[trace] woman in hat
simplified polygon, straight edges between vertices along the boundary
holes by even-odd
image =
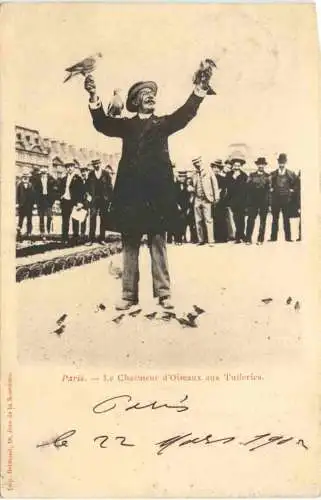
[[[168,138],[177,131],[183,129],[195,115],[207,92],[207,88],[197,86],[184,105],[171,114],[159,117],[154,114],[158,87],[154,81],[137,82],[129,90],[126,105],[128,111],[136,114],[133,118],[114,118],[106,115],[100,100],[97,96],[95,82],[90,74],[85,80],[85,88],[89,95],[90,108],[94,127],[106,136],[122,138],[123,146],[113,193],[111,216],[114,222],[114,229],[122,234],[123,248],[123,265],[122,300],[115,307],[120,310],[125,310],[138,303],[139,295],[138,285],[139,279],[138,257],[142,234],[147,234],[149,243],[152,265],[153,291],[163,308],[172,308],[170,282],[167,259],[165,233],[173,227],[177,211],[175,187],[168,146]]]
[[[246,234],[246,240],[247,244],[252,244],[252,237],[256,218],[259,214],[260,222],[259,232],[258,236],[257,243],[259,245],[263,243],[265,235],[266,222],[269,204],[270,182],[270,177],[264,170],[267,165],[266,157],[260,157],[254,162],[257,166],[257,170],[249,175],[248,182],[248,214]]]

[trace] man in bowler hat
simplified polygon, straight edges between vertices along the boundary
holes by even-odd
[[[100,229],[99,242],[103,245],[105,245],[106,221],[108,206],[111,198],[112,190],[112,186],[111,179],[106,170],[103,170],[101,160],[98,158],[92,161],[93,170],[89,173],[86,186],[87,190],[87,198],[90,204],[90,223],[89,240],[87,244],[91,246],[95,239],[97,218],[98,212],[100,217]]]
[[[265,168],[267,165],[266,157],[260,157],[254,162],[257,166],[257,170],[249,174],[248,181],[248,190],[247,197],[248,215],[246,233],[246,244],[252,244],[252,237],[256,218],[259,214],[260,221],[259,232],[257,242],[258,246],[264,242],[266,223],[269,205],[270,183],[270,176],[265,172]]]
[[[81,177],[77,172],[76,166],[73,161],[70,161],[65,164],[67,175],[62,180],[60,188],[61,190],[60,202],[62,215],[62,243],[67,246],[69,242],[69,227],[72,211],[74,207],[81,208],[83,207],[84,187]],[[73,241],[76,242],[79,235],[79,222],[73,219],[72,218]]]
[[[126,105],[128,111],[136,114],[133,118],[115,118],[107,116],[97,95],[94,78],[90,75],[85,78],[85,88],[89,95],[89,106],[95,129],[108,137],[117,137],[123,139],[123,146],[113,193],[110,217],[113,221],[114,229],[122,234],[123,250],[123,266],[122,299],[115,307],[119,310],[125,310],[138,303],[139,297],[139,272],[138,259],[141,239],[143,234],[147,234],[152,266],[153,293],[163,308],[168,309],[174,308],[171,302],[171,292],[166,247],[166,231],[171,230],[176,220],[177,210],[175,186],[168,148],[168,137],[185,127],[195,115],[208,90],[197,84],[185,103],[172,114],[161,116],[154,115],[158,87],[154,81],[137,82],[129,90]]]
[[[270,241],[277,241],[279,225],[279,218],[280,212],[282,212],[283,218],[283,224],[285,236],[285,240],[289,242],[291,241],[290,213],[290,206],[296,183],[296,178],[295,173],[285,167],[287,160],[287,155],[284,153],[280,153],[278,159],[278,169],[277,169],[271,173],[271,206],[273,219],[272,224],[271,236]]]

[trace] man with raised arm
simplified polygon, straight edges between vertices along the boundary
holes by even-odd
[[[143,234],[147,234],[151,260],[153,287],[153,293],[163,308],[172,310],[170,281],[166,247],[166,232],[172,228],[177,211],[175,187],[168,147],[168,137],[186,126],[194,117],[209,88],[208,81],[194,86],[194,90],[183,105],[170,115],[158,116],[154,114],[158,87],[154,81],[137,82],[129,90],[126,105],[127,110],[136,114],[131,118],[116,118],[107,115],[97,94],[94,78],[90,75],[85,78],[85,88],[89,95],[89,106],[95,129],[107,136],[121,138],[123,142],[122,152],[114,188],[110,214],[114,224],[113,229],[121,233],[123,245],[123,262],[122,299],[116,305],[117,310],[126,310],[139,301],[139,266],[138,261],[141,238]]]

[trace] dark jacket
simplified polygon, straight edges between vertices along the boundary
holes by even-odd
[[[52,176],[48,175],[47,184],[47,192],[48,198],[52,204],[55,200],[59,198],[58,184],[57,182]],[[43,187],[41,179],[41,175],[37,175],[34,179],[33,183],[36,195],[36,201],[37,203],[41,203],[41,199],[43,194]]]
[[[102,197],[106,202],[110,201],[112,194],[113,189],[111,179],[108,173],[103,170],[100,179],[96,179],[95,171],[91,171],[88,176],[85,186],[86,192],[90,194],[92,198],[92,203],[94,203],[96,199]],[[100,187],[99,191],[97,193],[97,183],[99,183]]]
[[[290,203],[292,199],[292,193],[295,188],[296,184],[296,177],[295,173],[287,169],[285,171],[282,177],[284,177],[284,186],[281,190],[278,184],[278,174],[279,172],[278,169],[271,173],[271,192],[272,190],[271,199],[272,204],[286,203]]]
[[[119,164],[112,200],[111,218],[114,222],[113,229],[122,232],[160,232],[172,229],[173,218],[177,215],[176,197],[174,181],[168,146],[168,137],[172,134],[185,127],[190,120],[194,117],[203,98],[192,94],[183,106],[170,115],[160,117],[153,115],[144,121],[137,116],[133,118],[114,118],[106,116],[102,107],[91,111],[94,127],[100,132],[108,136],[122,138],[123,142],[122,154]]]
[[[33,206],[35,204],[36,200],[36,195],[35,190],[31,182],[28,183],[28,187],[26,189],[22,181],[20,181],[17,186],[16,189],[16,202],[19,206],[20,209],[23,209],[32,212]]]
[[[84,201],[85,187],[83,182],[81,178],[78,174],[75,174],[72,179],[69,187],[70,191],[71,201],[74,205],[78,203],[83,203]],[[66,175],[61,181],[60,186],[60,198],[62,198],[65,192],[67,179]]]
[[[270,187],[271,185],[270,180],[270,176],[265,172],[259,174],[256,172],[251,172],[249,176],[247,182],[247,205],[250,207],[264,207],[268,208],[269,204],[270,196]]]
[[[227,178],[227,204],[234,210],[242,210],[246,208],[247,202],[247,175],[242,170],[236,180],[233,176],[233,172],[228,173]]]

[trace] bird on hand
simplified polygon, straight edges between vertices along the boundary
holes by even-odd
[[[198,86],[204,90],[207,90],[207,95],[216,95],[216,93],[209,84],[211,78],[213,74],[213,68],[216,68],[216,63],[211,59],[207,58],[202,60],[198,69],[194,74],[193,79],[193,83]]]
[[[124,104],[122,99],[120,95],[120,89],[115,89],[114,92],[107,109],[107,115],[111,117],[120,117],[122,112],[124,108]]]
[[[69,80],[73,77],[80,74],[84,76],[86,76],[91,73],[96,69],[96,64],[98,59],[102,57],[102,53],[99,52],[95,54],[86,58],[79,62],[65,69],[66,72],[69,73],[65,79],[63,83],[67,82]]]

